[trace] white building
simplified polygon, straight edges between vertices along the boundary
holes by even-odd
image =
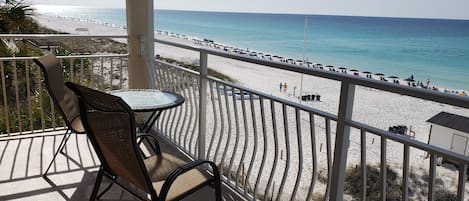
[[[441,112],[426,121],[432,124],[430,131],[429,144],[434,145],[469,157],[469,150],[468,146],[469,140],[469,118],[462,116],[445,112]]]

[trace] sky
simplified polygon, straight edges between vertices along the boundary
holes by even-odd
[[[183,10],[212,11],[247,12],[280,13],[313,14],[338,15],[365,16],[400,17],[425,18],[464,19],[469,20],[469,0],[229,0],[231,1],[219,0],[154,0],[155,8],[160,9]],[[33,4],[56,5],[91,6],[96,7],[125,8],[125,0],[26,0]]]

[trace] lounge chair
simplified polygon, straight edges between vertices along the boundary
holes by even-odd
[[[75,95],[64,84],[64,80],[62,66],[59,61],[54,55],[50,54],[50,55],[43,56],[37,59],[34,59],[34,61],[40,68],[44,76],[44,82],[47,90],[58,112],[61,116],[67,127],[65,134],[59,145],[59,146],[54,155],[46,170],[43,174],[44,177],[46,177],[50,168],[58,155],[66,145],[66,144],[72,133],[80,134],[84,134],[84,129],[80,117],[79,112],[78,105],[75,99]]]
[[[217,167],[213,162],[207,161],[195,161],[187,163],[169,154],[161,152],[156,138],[151,137],[156,148],[156,154],[148,158],[144,159],[138,145],[134,113],[131,109],[121,98],[68,82],[65,84],[77,95],[79,104],[80,112],[86,132],[101,162],[101,166],[91,195],[90,200],[96,200],[103,175],[127,191],[142,200],[147,200],[149,194],[152,200],[179,200],[207,185],[213,186],[215,190],[215,197],[217,201],[221,201],[220,180],[219,172]],[[124,185],[130,183],[139,190],[132,190]],[[208,173],[205,167],[210,166],[213,173]],[[142,196],[142,192],[147,195]],[[152,136],[147,134],[146,137]]]

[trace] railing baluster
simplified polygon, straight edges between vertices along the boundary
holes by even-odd
[[[32,109],[31,99],[30,78],[30,63],[27,61],[25,61],[26,77],[26,85],[27,101],[28,105],[29,121],[29,128],[31,132],[34,132],[33,118]]]
[[[83,84],[84,84],[84,79],[85,81],[84,74],[84,58],[80,58],[80,83]]]
[[[231,142],[232,126],[232,122],[230,110],[229,101],[227,93],[226,85],[223,85],[224,95],[226,111],[227,111],[227,119],[228,129],[227,138],[224,151],[223,152],[220,164],[221,164],[220,171],[223,175],[225,157],[227,154],[229,145]],[[233,153],[235,150],[236,149],[233,149]],[[227,170],[230,171],[230,169]],[[230,174],[230,172],[227,173]],[[235,110],[234,112],[236,112]]]
[[[121,58],[120,61],[119,76],[119,88],[122,89],[123,87],[123,70],[124,66],[123,61],[124,59]],[[158,79],[157,82],[158,84]]]
[[[52,118],[52,126],[53,130],[56,130],[57,129],[56,120],[55,112],[55,108],[52,98],[49,97],[51,96],[48,96],[49,104],[51,110],[51,114],[50,114]],[[64,125],[64,122],[63,123]]]
[[[75,68],[74,70],[74,61],[75,61],[73,58],[69,60],[70,64],[69,62],[69,81],[74,82],[75,73],[74,72]]]
[[[9,136],[10,133],[10,129],[9,114],[6,89],[5,75],[4,66],[4,62],[2,61],[0,61],[1,75],[3,99],[3,102],[5,122],[6,131]]]
[[[182,123],[184,122],[181,121],[182,117],[182,113],[184,109],[184,106],[182,105],[179,107],[177,107],[177,116],[178,118],[176,122],[173,122],[174,126],[174,131],[175,135],[178,135],[176,140],[177,144],[181,144],[182,127]],[[175,92],[182,94],[183,90],[183,86],[184,80],[183,81],[181,74],[183,74],[179,71],[175,71],[175,78],[177,83],[175,87]],[[178,130],[179,128],[179,132]]]
[[[219,135],[220,135],[217,146],[215,151],[214,160],[212,160],[216,162],[219,155],[219,152],[223,139],[225,127],[225,117],[223,112],[221,95],[220,94],[220,86],[217,82],[216,84],[216,89],[218,104],[218,106],[220,114],[220,131]],[[221,162],[220,164],[222,164]]]
[[[13,80],[15,91],[16,105],[17,119],[19,131],[20,135],[23,132],[22,123],[21,113],[20,106],[18,82],[17,67],[16,61],[14,61],[12,62],[13,70]]]
[[[192,127],[192,131],[190,141],[191,148],[194,143],[193,142],[192,140],[195,138],[196,139],[198,138],[199,133],[196,133],[197,129],[196,131],[197,126],[199,126],[199,108],[200,106],[198,102],[197,101],[197,90],[199,90],[197,87],[201,84],[197,83],[197,85],[193,84],[192,87],[192,94],[194,98],[192,99],[194,102],[194,122]],[[191,153],[195,153],[196,150],[197,152],[197,147],[194,147],[194,152]],[[202,80],[198,80],[199,83]],[[194,136],[197,134],[197,136],[195,137]],[[197,141],[195,144],[197,144],[198,146]],[[201,130],[197,131],[200,132],[200,131]]]
[[[193,90],[192,91],[193,95],[194,107],[194,123],[192,128],[192,132],[190,142],[191,146],[192,144],[196,145],[195,148],[195,152],[197,152],[196,156],[202,156],[206,155],[204,149],[202,154],[198,151],[202,145],[198,143],[199,139],[199,135],[204,135],[205,137],[205,133],[201,134],[200,134],[201,130],[206,130],[204,129],[200,129],[200,121],[202,121],[200,118],[199,114],[203,112],[199,111],[201,106],[201,102],[199,102],[202,95],[199,92],[199,99],[196,97],[198,97],[196,93],[201,91],[201,89],[199,89],[200,83],[201,82],[203,82],[203,81],[199,79],[194,79],[197,80],[197,84],[195,84],[191,85]],[[206,103],[206,90],[205,91],[205,99],[204,103]],[[196,141],[195,144],[193,143],[193,139],[197,140]],[[205,139],[201,139],[204,141],[205,143]],[[205,125],[205,121],[203,124]],[[205,145],[202,146],[205,147]],[[205,88],[206,89],[206,85]]]
[[[402,192],[403,192],[402,196],[402,200],[408,200],[408,194],[409,176],[409,157],[410,153],[409,146],[408,144],[404,144],[404,156],[402,179],[403,179],[402,184]]]
[[[89,87],[93,88],[97,88],[94,84],[94,67],[97,59],[90,59],[89,77]]]
[[[187,138],[191,135],[189,134],[190,130],[190,126],[192,125],[192,120],[194,116],[193,113],[193,109],[194,111],[195,107],[193,103],[193,99],[191,94],[192,85],[193,85],[192,81],[186,81],[186,97],[188,97],[186,112],[187,111],[189,112],[188,116],[189,116],[188,120],[187,127],[184,137],[184,145],[186,148],[186,150],[189,150],[189,153],[194,153],[190,151],[191,145],[189,140],[188,147],[186,144],[190,138]],[[188,80],[190,77],[189,75],[189,77]]]
[[[261,116],[261,122],[263,138],[263,146],[262,159],[261,164],[259,168],[259,172],[256,181],[253,194],[254,195],[254,199],[256,199],[258,187],[259,185],[260,179],[262,176],[266,159],[267,154],[268,150],[267,135],[265,118],[264,99],[261,97],[259,97],[260,108]],[[266,197],[266,195],[263,196]]]
[[[217,112],[215,104],[215,98],[213,90],[213,81],[208,81],[210,94],[210,101],[212,106],[213,120],[213,128],[211,137],[207,152],[206,159],[209,159],[210,161],[210,153],[212,152],[212,148],[214,141],[216,137],[216,132],[218,124]],[[214,154],[216,154],[215,152]]]
[[[258,142],[256,115],[255,110],[253,98],[253,94],[252,93],[248,93],[250,94],[249,97],[252,122],[252,125],[254,137],[254,146],[252,152],[250,163],[246,176],[246,180],[245,178],[247,184],[244,189],[246,193],[248,190],[249,180],[254,163],[256,158]],[[244,94],[241,95],[244,96]]]
[[[361,151],[360,150],[361,156],[361,161],[360,165],[361,169],[361,200],[364,201],[366,200],[367,195],[367,174],[366,155],[366,133],[363,129],[359,131],[361,132],[361,133],[360,137],[361,141],[360,145]]]
[[[290,200],[293,201],[295,200],[295,197],[298,190],[301,179],[302,172],[303,168],[303,151],[302,146],[303,142],[302,141],[301,122],[300,110],[297,108],[295,108],[296,123],[296,127],[297,133],[296,131],[297,138],[297,142],[299,158],[298,165],[298,171],[295,184],[292,195]]]
[[[239,119],[237,105],[237,101],[235,96],[234,93],[232,95],[233,104],[233,108],[235,120],[234,124],[235,126],[236,135],[234,147],[231,158],[228,171],[231,172],[233,166],[232,166],[234,162],[235,156],[237,153],[237,149],[239,144],[240,132]],[[235,88],[232,88],[231,87],[233,93],[235,91]],[[239,182],[237,180],[237,176],[236,175],[235,182]]]
[[[181,92],[184,98],[185,96],[186,100],[182,107],[184,111],[183,119],[181,125],[179,133],[180,133],[179,137],[179,141],[182,142],[178,145],[182,145],[185,151],[188,151],[186,144],[187,134],[188,127],[187,129],[186,126],[188,115],[188,111],[190,107],[190,100],[187,99],[188,97],[187,91],[188,89],[187,82],[188,82],[184,72],[181,72],[182,83],[181,84],[182,87]],[[190,126],[190,122],[188,125]],[[186,133],[185,131],[186,129]]]
[[[435,199],[435,191],[436,183],[435,185],[436,169],[436,154],[432,153],[430,154],[430,158],[429,177],[429,181],[428,189],[429,187],[428,196],[428,201],[434,201]]]
[[[101,74],[100,79],[101,83],[100,81],[100,86],[97,88],[104,89],[104,57],[101,57],[100,60],[101,63],[100,68],[100,72]]]
[[[327,169],[328,178],[327,183],[326,191],[323,199],[324,201],[329,200],[331,187],[332,183],[332,174],[333,169],[332,165],[332,147],[331,130],[330,119],[326,118],[325,121],[325,129],[326,141]]]
[[[111,89],[112,91],[113,87],[113,74],[114,60],[111,56],[110,61],[109,76],[109,89]]]
[[[317,156],[316,151],[317,153],[316,144],[316,136],[315,128],[314,115],[311,111],[309,114],[309,123],[311,139],[311,153],[313,166],[312,173],[311,181],[306,200],[308,201],[313,199],[312,197],[314,190],[315,183],[317,179]]]
[[[278,159],[278,142],[277,125],[276,121],[277,119],[275,111],[275,102],[272,100],[270,100],[271,110],[271,114],[272,126],[273,130],[272,130],[274,138],[274,156],[273,167],[271,172],[269,178],[266,188],[265,187],[264,197],[263,201],[267,201],[269,192],[269,188],[272,186],[272,192],[275,192],[274,185],[273,187],[272,185],[273,179],[276,171]],[[272,200],[273,200],[273,196],[269,199]]]
[[[176,137],[177,133],[174,131],[173,130],[176,123],[177,123],[176,118],[177,115],[179,110],[180,110],[180,107],[176,107],[176,108],[171,109],[172,113],[173,113],[171,122],[169,123],[170,125],[169,132],[172,133],[173,133],[173,139],[175,143],[176,141]],[[171,91],[176,92],[177,92],[177,88],[179,83],[178,80],[178,78],[176,76],[176,72],[173,72],[172,75],[173,78],[172,83],[173,83]]]
[[[387,163],[386,165],[387,140],[385,137],[381,137],[381,150],[380,169],[380,175],[381,173],[380,182],[380,200],[384,201],[386,200],[387,190]]]
[[[36,78],[37,86],[36,90],[38,91],[39,99],[39,105],[41,121],[41,128],[43,132],[45,129],[45,125],[44,108],[44,104],[42,100],[43,94],[43,90],[41,78],[42,76],[40,72],[36,73]],[[38,71],[37,69],[40,67],[36,66],[36,70]]]
[[[289,172],[290,164],[290,147],[289,134],[288,121],[287,108],[285,104],[282,104],[283,121],[285,142],[286,150],[286,159],[285,164],[286,164],[284,172],[280,186],[278,195],[277,196],[276,200],[278,201],[282,199],[281,197],[284,189],[287,177]]]
[[[244,91],[243,90],[239,90],[241,99],[241,103],[243,119],[244,133],[243,132],[244,138],[244,144],[243,149],[236,173],[236,179],[240,178],[241,169],[242,170],[244,171],[244,159],[246,155],[248,145],[249,141],[248,142],[249,134],[249,130],[247,121],[246,112],[245,100],[243,95]],[[246,185],[246,180],[244,183],[245,187]],[[244,193],[247,193],[245,188]],[[245,179],[244,177],[242,180]],[[244,172],[241,173],[244,174]],[[242,174],[241,177],[243,176]]]

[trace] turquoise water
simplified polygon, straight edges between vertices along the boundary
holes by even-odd
[[[307,15],[306,44],[306,49],[304,50],[305,15],[276,14],[233,13],[182,11],[158,10],[155,14],[155,30],[161,30],[203,38],[208,38],[216,42],[296,59],[303,59],[303,51],[308,60],[313,62],[345,67],[406,78],[413,74],[417,80],[425,80],[429,78],[433,84],[450,88],[469,90],[469,21],[460,20],[390,18],[337,16]],[[70,8],[52,10],[38,9],[39,12],[62,16],[75,17],[125,25],[125,9],[109,9]]]

